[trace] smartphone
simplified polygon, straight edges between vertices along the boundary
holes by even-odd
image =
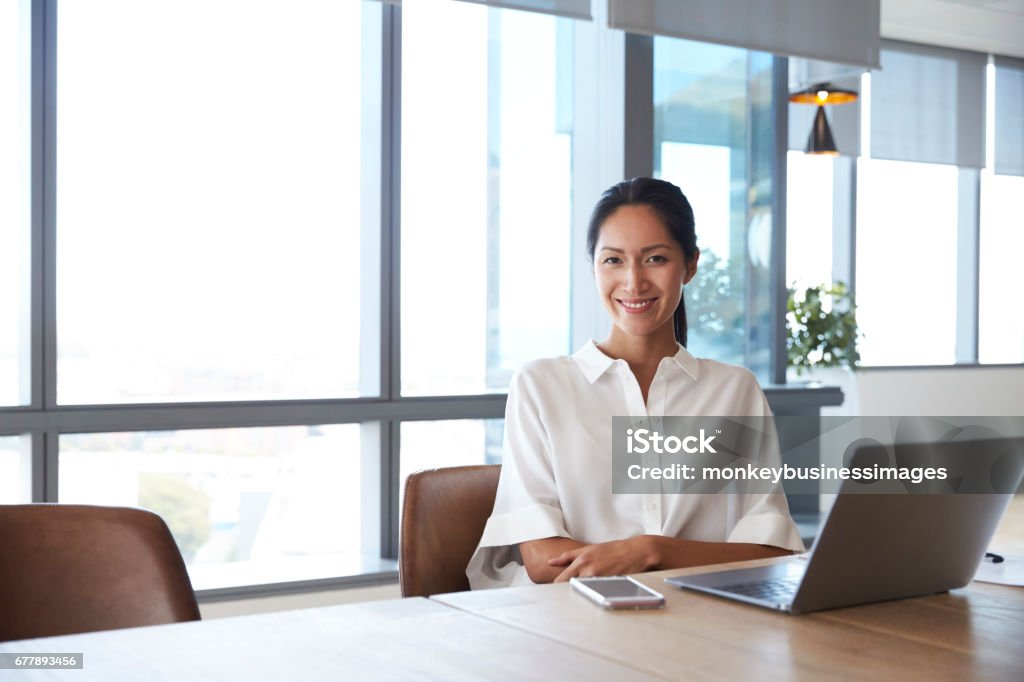
[[[630,577],[620,576],[605,577],[571,578],[570,583],[579,593],[606,609],[637,609],[662,608],[665,604],[665,599],[663,595],[651,589]]]

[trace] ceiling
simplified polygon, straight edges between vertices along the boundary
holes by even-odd
[[[1024,58],[1024,0],[881,0],[881,33],[883,38],[890,38]]]

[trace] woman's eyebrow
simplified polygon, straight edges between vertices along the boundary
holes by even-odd
[[[644,253],[661,248],[671,248],[666,244],[662,244],[658,244],[652,245],[641,248],[641,253]],[[626,253],[623,249],[618,248],[609,246],[604,246],[599,250],[604,251],[611,251],[619,253]]]

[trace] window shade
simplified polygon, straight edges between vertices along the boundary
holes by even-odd
[[[995,149],[994,170],[996,174],[1024,176],[1024,60],[995,57]]]
[[[630,32],[674,37],[730,45],[782,55],[798,56],[871,68],[878,67],[880,36],[880,2],[875,0],[762,0],[753,3],[749,0],[609,0],[609,26]]]
[[[984,164],[984,92],[986,56],[981,54],[884,40],[881,55],[881,71],[871,74],[871,157],[926,163],[950,164],[962,167],[981,168]]]
[[[591,10],[591,0],[461,0],[459,1],[488,5],[494,7],[530,11],[543,13],[579,19],[592,19]],[[380,0],[389,4],[401,4],[402,0]]]

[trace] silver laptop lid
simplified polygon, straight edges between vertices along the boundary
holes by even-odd
[[[939,450],[935,444],[900,444],[901,460],[934,463],[938,460],[961,461],[966,457],[979,465],[971,469],[986,472],[987,481],[953,481],[959,493],[934,493],[856,494],[856,483],[846,482],[813,546],[803,580],[790,608],[795,613],[941,592],[966,585],[971,580],[1005,510],[1024,473],[1024,438],[1002,438],[944,443]],[[853,465],[877,459],[876,447],[861,447],[854,456]]]

